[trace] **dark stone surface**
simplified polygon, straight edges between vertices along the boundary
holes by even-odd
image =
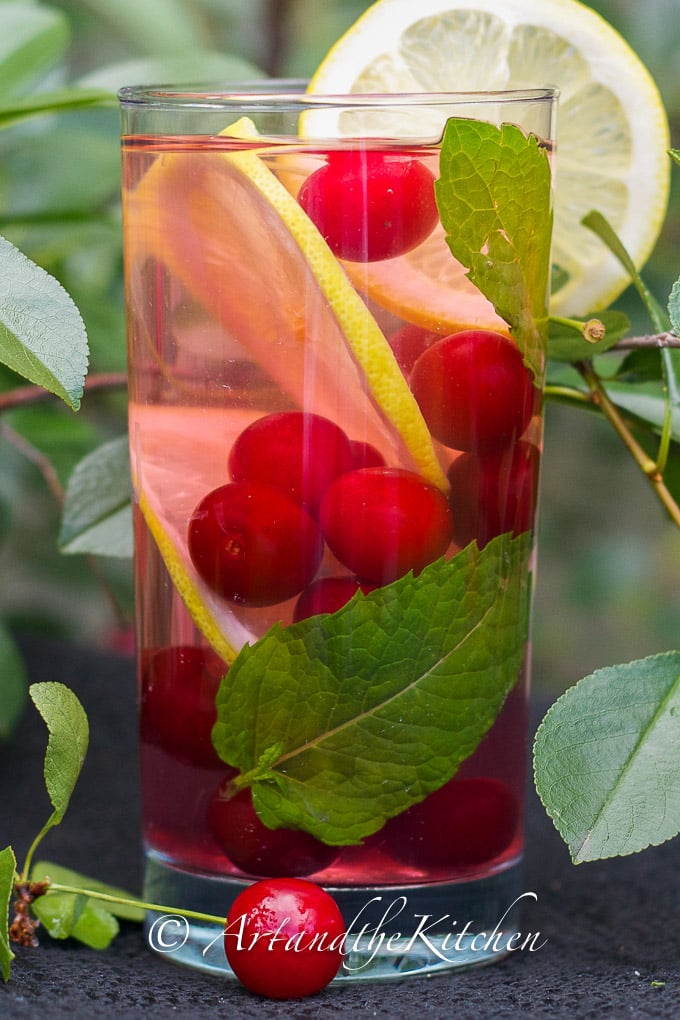
[[[575,867],[532,793],[529,809],[526,889],[539,897],[525,911],[524,932],[539,933],[547,942],[538,952],[520,952],[490,966],[445,976],[385,984],[353,984],[329,988],[316,997],[289,1003],[259,999],[229,981],[187,970],[148,952],[140,927],[129,924],[108,950],[99,953],[71,942],[56,942],[43,935],[39,950],[18,949],[10,982],[0,988],[0,1018],[117,1018],[154,1020],[161,1017],[294,1018],[445,1018],[493,1020],[574,1017],[584,1020],[635,1018],[674,1018],[680,1017],[680,845],[677,840],[631,857]],[[41,855],[104,880],[138,891],[140,876],[134,677],[131,659],[54,644],[23,642],[32,681],[61,680],[77,692],[89,714],[92,732],[90,751],[65,821],[47,837]],[[0,846],[13,845],[19,861],[50,810],[42,785],[41,763],[46,731],[36,712],[29,708],[13,744],[0,750]]]

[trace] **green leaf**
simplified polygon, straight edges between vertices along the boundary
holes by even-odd
[[[42,92],[0,103],[0,128],[7,128],[36,116],[114,103],[116,95],[101,89],[63,88],[47,92]]]
[[[497,716],[507,694],[516,682],[523,658],[527,624],[530,536],[500,536],[480,552],[474,544],[450,560],[433,563],[416,578],[410,575],[351,602],[337,612],[283,628],[276,626],[255,645],[245,647],[224,678],[217,697],[218,717],[212,740],[223,759],[241,771],[236,786],[252,785],[254,805],[266,826],[302,828],[330,844],[352,844],[380,828],[386,820],[441,786],[474,750]]]
[[[69,40],[69,28],[67,19],[61,11],[45,6],[20,2],[2,2],[0,6],[0,95],[4,97],[15,95],[34,82],[59,60],[65,51]]]
[[[670,156],[679,166],[680,164],[680,150],[672,149],[668,151]]]
[[[615,378],[619,381],[626,383],[655,383],[662,380],[662,368],[659,348],[644,348],[630,351],[615,370]]]
[[[533,136],[526,136],[520,128],[507,124],[498,127],[478,121],[452,118],[446,126],[440,160],[440,177],[435,187],[440,216],[452,254],[468,270],[470,279],[493,304],[500,316],[508,323],[528,365],[540,376],[543,368],[544,340],[547,329],[547,304],[550,263],[549,257],[552,225],[550,169],[546,152]],[[522,196],[521,204],[516,201],[519,192]]]
[[[671,323],[674,332],[680,336],[680,278],[673,285],[669,299],[668,310]]]
[[[125,42],[132,45],[136,51],[159,54],[181,53],[194,48],[199,48],[206,42],[200,29],[200,20],[186,0],[146,0],[142,3],[137,0],[118,0],[114,3],[109,0],[82,0],[84,6],[88,8],[107,26],[122,37]]]
[[[596,234],[620,262],[629,275],[649,315],[655,330],[660,333],[668,330],[668,323],[665,313],[654,296],[649,290],[640,275],[635,264],[613,228],[602,214],[598,211],[592,211],[582,219],[582,223]]]
[[[101,439],[101,435],[92,419],[82,415],[74,415],[62,402],[50,401],[40,401],[5,412],[3,420],[36,450],[41,452],[59,480],[63,485],[75,466]]]
[[[614,381],[606,384],[606,391],[611,400],[619,407],[643,421],[649,423],[656,431],[661,432],[666,418],[667,398],[662,385],[654,382],[629,384],[624,382]],[[671,431],[671,438],[680,443],[680,408],[675,407],[670,417]]]
[[[537,731],[534,748],[534,770],[537,790],[545,808],[567,844],[574,863],[634,853],[674,837],[680,828],[680,654],[676,651],[597,671],[566,692],[550,709]]]
[[[553,296],[568,283],[571,277],[568,271],[562,267],[553,263],[551,267],[550,286],[550,292]]]
[[[27,676],[23,660],[11,636],[0,620],[0,741],[7,739],[14,730],[24,709],[27,698]]]
[[[47,791],[54,810],[51,824],[58,824],[65,813],[84,761],[89,739],[89,728],[86,715],[76,695],[63,684],[55,682],[44,682],[30,685],[29,694],[48,728],[49,736],[44,763],[44,775]]]
[[[562,320],[550,320],[547,351],[549,359],[570,362],[588,359],[609,349],[628,333],[630,328],[630,320],[624,313],[612,310],[594,312],[584,317],[586,321],[592,318],[600,320],[606,328],[605,336],[596,344],[590,343],[585,339],[580,329],[575,326],[571,327]]]
[[[9,980],[12,960],[14,959],[14,954],[10,948],[8,916],[13,893],[16,870],[16,861],[13,849],[9,846],[0,851],[0,972],[5,982]]]
[[[248,81],[266,77],[264,72],[248,61],[239,57],[207,50],[193,49],[190,51],[166,56],[130,59],[100,68],[80,80],[82,87],[108,89],[114,96],[120,88],[132,84],[152,84],[175,83],[179,81],[209,82],[213,81]]]
[[[98,902],[80,894],[56,892],[48,892],[34,901],[32,909],[52,938],[59,939],[74,938],[92,948],[101,950],[106,949],[119,930],[119,924],[112,912]]]
[[[72,886],[82,890],[100,893],[126,900],[131,900],[135,898],[131,893],[119,887],[111,885],[49,861],[41,861],[35,863],[31,871],[31,881],[38,881],[48,878],[55,883]],[[112,903],[105,904],[109,912],[122,919],[137,922],[143,921],[145,917],[145,909],[128,903]]]
[[[104,444],[81,460],[70,477],[66,491],[59,541],[63,553],[86,553],[129,558],[132,554],[132,515],[129,456],[127,435]]]
[[[54,278],[30,260],[4,238],[0,238],[0,361],[30,381],[59,396],[75,410],[79,405],[87,368],[88,352],[87,340],[81,316],[68,294]]]

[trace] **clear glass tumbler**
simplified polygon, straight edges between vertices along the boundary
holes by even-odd
[[[521,901],[529,635],[551,221],[551,144],[556,98],[552,89],[504,93],[325,97],[307,94],[299,83],[269,82],[226,91],[185,88],[131,88],[122,90],[123,201],[129,353],[129,427],[136,524],[136,586],[146,899],[225,917],[237,892],[257,878],[282,875],[308,878],[332,891],[349,926],[341,978],[394,977],[486,962],[518,946]],[[174,958],[204,969],[228,973],[218,926],[192,922]]]

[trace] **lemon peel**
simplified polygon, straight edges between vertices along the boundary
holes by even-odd
[[[208,606],[199,586],[193,579],[177,552],[175,544],[152,509],[145,494],[142,490],[138,496],[138,507],[155,542],[173,584],[197,627],[217,654],[229,665],[235,660],[237,651],[226,638],[220,625]]]

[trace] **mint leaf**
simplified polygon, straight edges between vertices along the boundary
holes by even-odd
[[[31,881],[40,881],[48,878],[53,882],[63,885],[67,885],[90,891],[117,897],[123,900],[131,900],[135,898],[131,893],[118,887],[113,886],[49,861],[36,862],[31,870]],[[145,909],[128,903],[106,903],[109,912],[122,919],[138,922],[144,921],[145,915]],[[55,892],[49,892],[49,896],[62,895]]]
[[[680,830],[680,652],[676,651],[596,671],[568,691],[550,708],[536,734],[534,749],[534,770],[537,791],[547,811],[566,843],[575,863],[634,853],[674,837]]]
[[[493,304],[500,316],[508,323],[529,367],[540,377],[543,369],[544,339],[547,328],[547,309],[552,223],[550,170],[547,153],[533,136],[528,136],[518,127],[508,124],[497,127],[480,121],[452,118],[446,125],[440,159],[440,177],[435,186],[437,202],[448,245],[454,257],[467,269],[470,279]]]
[[[44,762],[44,779],[54,812],[50,821],[52,825],[58,824],[62,819],[81,770],[87,749],[89,737],[88,721],[82,706],[73,692],[63,684],[55,682],[31,684],[29,691],[30,696],[48,728],[49,736]]]
[[[0,238],[0,361],[28,380],[59,396],[73,409],[78,408],[82,394],[88,359],[88,344],[81,316],[72,300],[57,280],[31,261],[4,238]]]
[[[5,982],[9,980],[11,967],[11,962],[14,958],[14,954],[10,948],[8,914],[12,897],[16,872],[16,861],[13,849],[9,846],[0,851],[0,972]]]
[[[446,782],[472,752],[495,720],[506,696],[516,682],[523,659],[527,625],[529,534],[514,540],[505,535],[480,550],[473,544],[450,560],[433,563],[416,578],[409,574],[388,586],[354,599],[335,614],[308,619],[286,628],[275,626],[256,645],[244,647],[223,681],[217,696],[218,719],[212,735],[221,758],[241,771],[235,785],[252,785],[254,805],[266,826],[302,828],[330,844],[353,844],[380,828],[386,821]]]
[[[59,542],[62,553],[83,553],[130,558],[132,554],[132,516],[129,453],[127,436],[123,436],[103,444],[80,461],[70,476],[66,490]]]

